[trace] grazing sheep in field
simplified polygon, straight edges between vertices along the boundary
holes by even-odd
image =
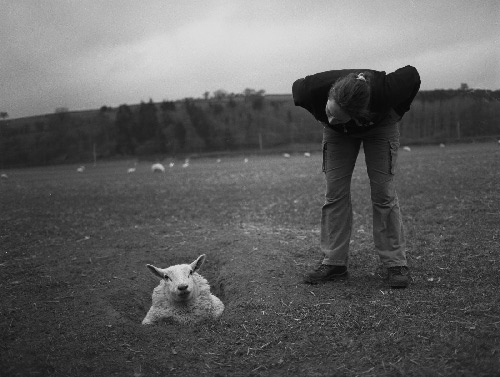
[[[127,171],[127,173],[134,173],[136,171],[137,163],[138,162],[135,162],[133,167],[129,168]]]
[[[156,163],[151,166],[151,170],[154,172],[159,172],[164,173],[165,171],[165,170],[164,166],[160,163]]]
[[[224,309],[224,305],[221,300],[210,292],[210,287],[206,279],[196,272],[201,266],[207,256],[203,254],[190,264],[182,264],[169,267],[165,269],[161,269],[149,264],[147,266],[154,275],[162,279],[159,285],[153,290],[152,299],[152,305],[142,322],[143,325],[153,324],[155,322],[162,319],[171,318],[175,321],[184,324],[190,324],[199,322],[208,319],[216,319],[221,316]]]
[[[309,152],[305,152],[304,155],[306,157],[311,157],[311,154]]]
[[[6,174],[1,174],[1,178],[4,179],[8,179],[8,175]]]
[[[406,146],[402,149],[408,152],[411,152],[411,148],[408,146]]]
[[[77,172],[82,173],[85,171],[85,166],[81,166],[77,168]]]
[[[289,158],[292,156],[288,153],[284,153],[283,156],[285,158]]]

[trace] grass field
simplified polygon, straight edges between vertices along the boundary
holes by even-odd
[[[354,223],[349,281],[312,286],[302,284],[301,275],[319,260],[319,218],[324,188],[320,153],[307,158],[297,154],[288,159],[278,156],[250,156],[247,164],[242,157],[192,160],[187,170],[176,165],[164,174],[151,174],[148,163],[139,164],[135,173],[127,175],[128,162],[110,162],[88,167],[83,174],[76,173],[76,165],[7,171],[9,178],[0,180],[0,290],[0,376],[384,376],[500,376],[500,146],[490,143],[437,147],[414,147],[410,153],[400,149],[398,187],[408,241],[408,258],[414,282],[405,290],[388,290],[373,247],[368,183],[362,153],[353,178]],[[167,322],[146,328],[140,324],[151,303],[151,292],[158,282],[145,267],[146,262],[162,267],[191,261],[204,252],[208,258],[200,273],[212,284],[212,291],[223,300],[227,308],[219,321],[187,328]]]

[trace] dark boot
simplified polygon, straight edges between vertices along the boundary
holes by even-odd
[[[396,266],[394,267],[390,267],[386,270],[388,270],[388,278],[389,284],[391,288],[405,288],[409,285],[410,277],[409,271],[408,267],[404,266]]]
[[[304,280],[305,283],[314,284],[321,282],[336,280],[342,280],[348,277],[347,266],[338,266],[321,264],[312,271],[309,272],[305,275]]]

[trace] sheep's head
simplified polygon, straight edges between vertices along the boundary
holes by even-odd
[[[152,273],[165,281],[168,290],[172,299],[176,301],[189,301],[192,297],[197,295],[198,288],[193,279],[193,275],[202,265],[206,257],[204,253],[190,264],[185,264],[175,265],[164,269],[158,268],[149,264],[147,266]]]

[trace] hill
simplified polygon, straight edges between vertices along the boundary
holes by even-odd
[[[188,98],[176,101],[150,102],[131,105],[124,104],[115,108],[104,106],[99,109],[76,111],[60,110],[56,113],[16,119],[5,119],[0,122],[0,168],[70,162],[87,163],[97,158],[106,158],[124,156],[148,157],[175,156],[182,157],[190,154],[231,152],[251,149],[264,150],[306,143],[320,143],[322,138],[321,127],[304,109],[294,106],[291,94],[264,95],[262,91],[247,90],[243,95],[229,95],[219,92],[217,97],[200,99]],[[470,90],[435,90],[419,92],[410,110],[401,121],[401,141],[406,144],[417,143],[444,142],[474,138],[500,136],[500,91]]]

